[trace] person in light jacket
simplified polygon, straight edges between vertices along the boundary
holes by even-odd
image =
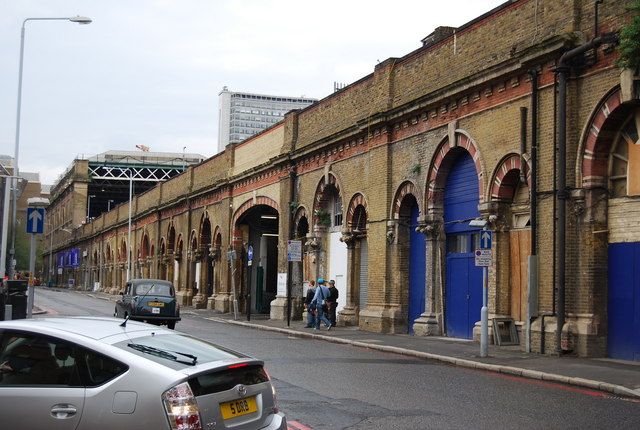
[[[323,310],[323,306],[328,299],[330,294],[328,287],[324,283],[324,279],[319,277],[318,282],[314,296],[310,304],[315,307],[316,311],[315,325],[314,329],[317,330],[320,328],[320,322],[322,321],[325,325],[327,330],[331,330],[331,322],[327,318]]]

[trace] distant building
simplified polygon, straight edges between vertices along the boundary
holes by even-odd
[[[81,256],[76,260],[78,267],[56,254],[59,247],[72,240],[78,228],[107,212],[117,210],[120,204],[128,205],[130,184],[134,196],[144,193],[157,185],[180,174],[190,166],[200,163],[206,158],[200,154],[138,151],[118,151],[112,150],[84,159],[76,158],[50,189],[50,204],[47,210],[47,217],[44,234],[47,246],[44,255],[48,274],[55,277],[52,282],[57,283],[62,280],[57,276],[63,269],[77,270],[80,264],[86,265],[85,256]],[[99,279],[95,274],[85,271],[79,279],[86,288]]]
[[[218,152],[222,152],[228,144],[240,142],[281,121],[286,113],[292,110],[304,108],[316,102],[317,99],[280,96],[276,96],[229,91],[226,85],[219,94],[219,119]]]
[[[18,184],[18,197],[16,213],[16,264],[15,269],[19,271],[24,271],[29,269],[28,250],[23,245],[26,241],[26,237],[25,226],[28,206],[27,199],[34,197],[48,197],[48,190],[44,190],[40,182],[40,178],[39,173],[20,171],[18,176],[20,177]],[[11,244],[12,210],[12,196],[10,191],[6,200],[5,199],[6,183],[11,190],[11,179],[5,177],[13,175],[14,171],[14,161],[13,157],[6,155],[0,155],[0,227],[0,245],[6,243],[4,251],[3,256],[8,255]],[[7,210],[6,226],[3,217],[5,211],[5,206]],[[2,266],[5,270],[9,270],[9,264]],[[4,234],[6,234],[6,242],[2,239]],[[42,236],[38,234],[37,239],[41,240]],[[7,259],[4,263],[10,263]]]

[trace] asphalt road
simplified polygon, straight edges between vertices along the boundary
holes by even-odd
[[[177,324],[177,329],[264,360],[276,386],[280,408],[291,422],[292,429],[478,429],[579,429],[637,429],[640,425],[640,402],[564,385],[460,368],[423,360],[315,340],[294,338],[281,334],[214,322],[183,308],[183,320]],[[48,310],[50,315],[113,315],[114,303],[67,290],[54,291],[40,288],[36,292],[36,305]]]

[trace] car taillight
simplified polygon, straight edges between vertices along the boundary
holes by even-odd
[[[276,391],[272,381],[271,380],[270,376],[266,369],[263,368],[263,370],[269,380],[271,386],[273,399],[274,402],[273,413],[276,414],[279,412],[279,409],[277,401]]]
[[[202,430],[201,420],[197,403],[192,391],[188,383],[184,382],[166,391],[162,395],[162,399],[172,430]]]

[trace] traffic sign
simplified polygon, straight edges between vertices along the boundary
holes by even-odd
[[[488,230],[482,230],[480,234],[480,248],[483,249],[491,249],[492,247],[492,231]]]
[[[247,265],[250,266],[252,265],[253,255],[253,247],[250,245],[249,244],[247,251]]]
[[[297,262],[302,261],[302,242],[299,240],[289,240],[287,248],[287,258],[289,262]]]
[[[42,234],[44,227],[44,214],[45,208],[27,208],[27,215],[26,232],[32,234]]]
[[[492,249],[477,249],[475,252],[475,266],[480,267],[487,267],[491,266],[492,260]]]

